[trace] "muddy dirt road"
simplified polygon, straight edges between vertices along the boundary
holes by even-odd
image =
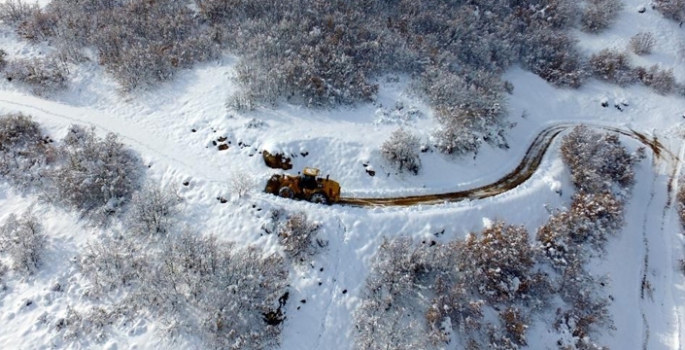
[[[557,136],[564,131],[571,129],[579,124],[574,123],[552,125],[539,133],[527,150],[522,160],[516,168],[512,171],[493,183],[479,187],[455,192],[435,194],[418,195],[402,197],[384,198],[341,198],[338,204],[363,207],[400,206],[406,206],[422,204],[436,204],[448,202],[456,202],[468,199],[480,199],[495,196],[515,188],[530,178],[538,168],[546,151]],[[656,138],[651,138],[646,135],[633,130],[628,130],[617,128],[593,125],[587,124],[594,128],[617,133],[634,139],[651,149],[656,158],[660,158],[665,153],[675,158]]]

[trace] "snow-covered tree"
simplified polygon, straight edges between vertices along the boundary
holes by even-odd
[[[34,214],[30,210],[23,213],[19,219],[15,214],[11,214],[2,226],[0,226],[0,252],[7,252],[12,262],[12,268],[26,274],[32,274],[36,272],[40,266],[42,261],[41,257],[44,251],[47,240],[43,232],[43,228]]]
[[[140,187],[140,179],[143,167],[139,157],[120,142],[115,134],[109,132],[103,140],[97,136],[94,129],[86,129],[77,125],[72,125],[60,148],[61,153],[64,160],[54,174],[54,180],[58,199],[80,210],[91,211],[95,209],[102,209],[108,212],[114,211],[123,203],[129,201],[134,192]]]
[[[401,128],[394,131],[386,141],[381,146],[381,154],[387,161],[395,166],[401,172],[406,170],[415,174],[417,174],[420,168],[421,164],[419,156],[420,141],[419,138],[404,129]]]
[[[30,117],[22,114],[9,114],[0,117],[0,176],[21,189],[26,189],[32,186],[41,184],[45,175],[46,166],[55,160],[57,152],[46,136],[42,132],[39,124]]]
[[[126,217],[129,228],[133,233],[143,235],[166,234],[172,229],[179,219],[181,199],[173,187],[162,187],[158,182],[148,181],[142,189],[133,194],[129,210]]]
[[[577,189],[583,192],[593,194],[599,194],[607,191],[614,190],[614,186],[625,188],[633,184],[634,178],[633,165],[643,157],[643,150],[639,150],[636,154],[630,154],[622,144],[617,134],[604,134],[593,131],[584,124],[575,128],[562,139],[561,151],[563,160],[570,168],[572,180]]]
[[[283,246],[285,252],[295,263],[307,263],[321,248],[325,247],[327,243],[321,239],[317,237],[320,229],[320,224],[309,220],[304,212],[300,212],[289,215],[286,220],[278,225],[277,232],[279,240]]]

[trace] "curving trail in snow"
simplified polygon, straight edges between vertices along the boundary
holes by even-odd
[[[549,126],[538,134],[527,150],[522,160],[515,169],[498,180],[490,184],[471,189],[447,193],[388,198],[341,198],[340,204],[364,207],[389,206],[405,206],[425,204],[438,204],[448,202],[457,202],[467,199],[481,199],[495,196],[506,192],[517,187],[529,179],[538,168],[547,150],[556,137],[563,132],[582,123],[563,123]],[[583,123],[596,128],[618,133],[636,140],[652,150],[655,158],[661,158],[664,154],[675,160],[677,157],[661,144],[659,140],[654,137],[650,139],[647,135],[633,130],[628,130],[612,127]]]

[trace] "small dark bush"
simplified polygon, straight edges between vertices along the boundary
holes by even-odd
[[[41,225],[31,211],[27,211],[19,219],[15,214],[11,214],[2,226],[0,226],[0,252],[7,252],[12,260],[13,268],[26,274],[32,274],[36,272],[40,266],[42,261],[41,257],[45,248],[46,242],[46,238],[43,232]]]
[[[72,124],[59,150],[64,160],[54,174],[54,179],[58,199],[78,209],[89,211],[100,209],[109,212],[116,210],[120,205],[130,200],[132,195],[140,187],[140,179],[143,167],[140,158],[120,142],[115,134],[109,133],[103,140],[97,136],[94,129],[87,129]]]
[[[593,54],[588,62],[593,76],[599,79],[607,81],[623,86],[633,83],[636,79],[633,71],[629,64],[628,56],[625,53],[615,50],[604,49],[597,54]]]
[[[630,38],[629,46],[630,48],[635,54],[641,55],[645,55],[651,53],[656,41],[652,33],[648,32],[641,32]]]
[[[415,136],[403,129],[398,129],[391,134],[390,138],[383,143],[381,147],[381,154],[385,159],[396,167],[401,172],[406,170],[417,175],[421,165],[419,154],[420,140]]]

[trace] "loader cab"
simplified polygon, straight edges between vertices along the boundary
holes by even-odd
[[[300,178],[300,184],[302,188],[307,189],[315,189],[318,185],[317,181],[317,177],[319,174],[319,169],[306,167],[303,171],[303,173]]]

